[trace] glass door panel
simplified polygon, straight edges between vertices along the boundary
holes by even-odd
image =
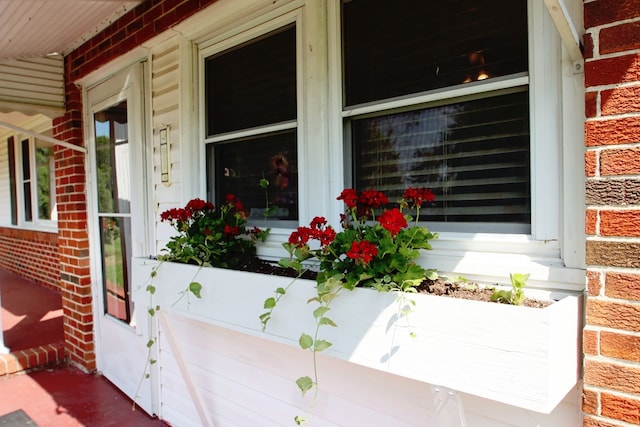
[[[131,322],[131,310],[129,298],[129,276],[128,261],[131,256],[131,193],[129,148],[127,114],[127,102],[123,101],[118,104],[94,114],[96,157],[96,178],[98,202],[98,217],[100,228],[100,237],[102,272],[102,281],[105,313],[110,315],[127,323]]]

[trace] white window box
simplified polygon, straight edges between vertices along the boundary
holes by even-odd
[[[408,295],[416,304],[408,318],[410,329],[404,318],[396,321],[399,307],[398,294],[381,293],[368,289],[357,289],[352,292],[342,291],[327,315],[338,324],[338,328],[322,327],[319,337],[334,344],[322,354],[334,357],[360,365],[430,384],[437,385],[541,413],[550,413],[580,379],[580,342],[582,296],[568,296],[543,309],[521,307],[418,294]],[[162,263],[147,259],[133,259],[133,299],[140,309],[136,310],[138,326],[146,323],[149,294],[145,291],[152,269],[157,267],[157,275],[152,279],[156,290],[152,303],[164,310],[210,324],[296,347],[301,333],[312,333],[315,325],[312,313],[315,304],[306,301],[315,295],[315,281],[297,280],[280,301],[264,333],[258,316],[264,312],[263,303],[277,287],[286,287],[293,279],[282,277],[173,263]],[[192,280],[202,284],[202,299],[190,295],[180,298],[180,294]],[[308,359],[311,367],[310,352],[300,350],[300,357]],[[416,334],[415,339],[409,336],[410,331]]]

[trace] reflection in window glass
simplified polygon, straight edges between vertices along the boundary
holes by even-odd
[[[96,150],[96,156],[98,200],[98,210],[102,213],[130,213],[130,195],[129,152],[127,118],[127,103],[124,101],[117,105],[95,114]]]
[[[125,237],[123,233],[130,228],[130,218],[105,217],[100,217],[100,232],[102,255],[102,261],[104,288],[105,312],[117,318],[129,322],[129,307],[127,293],[128,295],[127,265],[126,260],[129,255]]]
[[[238,140],[225,144],[208,145],[208,159],[215,159],[215,169],[221,173],[216,181],[216,193],[223,197],[227,194],[234,194],[239,196],[243,204],[249,213],[251,219],[265,219],[263,215],[267,203],[271,206],[276,205],[279,209],[269,219],[292,220],[297,219],[298,203],[298,180],[296,138],[295,130],[271,134]],[[266,190],[259,186],[259,181],[264,178],[271,183]]]
[[[436,202],[421,211],[421,220],[443,222],[506,223],[523,224],[521,231],[528,232],[531,212],[530,201],[529,137],[528,120],[528,95],[526,91],[518,93],[353,121],[352,125],[355,154],[356,187],[360,189],[374,188],[386,192],[391,200],[398,200],[407,187],[430,187],[436,196]]]
[[[54,169],[53,146],[42,146],[36,148],[35,152],[36,156],[36,169],[38,213],[39,219],[46,220],[50,220],[55,219],[55,178]]]

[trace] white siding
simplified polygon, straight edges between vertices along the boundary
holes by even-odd
[[[11,220],[10,193],[9,173],[8,154],[7,141],[4,137],[0,142],[0,225],[5,225],[10,224]]]
[[[156,254],[172,234],[172,229],[159,221],[159,214],[169,208],[180,206],[182,198],[180,176],[181,143],[180,139],[181,131],[179,102],[180,98],[180,75],[181,71],[179,41],[177,37],[163,44],[154,50],[151,56],[151,84],[152,100],[151,98],[153,137],[152,143],[153,149],[153,189],[154,205],[156,209]],[[160,138],[159,131],[165,128],[169,128],[170,182],[166,184],[161,182]]]
[[[20,111],[30,115],[38,113],[44,113],[50,116],[63,114],[64,103],[63,58],[58,56],[21,59],[0,61],[0,111],[8,112],[13,111]]]

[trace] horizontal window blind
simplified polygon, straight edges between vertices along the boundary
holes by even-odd
[[[529,130],[528,91],[524,89],[519,92],[477,100],[369,118],[356,119],[351,122],[356,186],[360,191],[371,188],[386,192],[392,202],[399,199],[407,187],[428,187],[436,194],[436,201],[421,212],[421,220],[444,222],[480,222],[529,224],[531,213],[530,201]]]

